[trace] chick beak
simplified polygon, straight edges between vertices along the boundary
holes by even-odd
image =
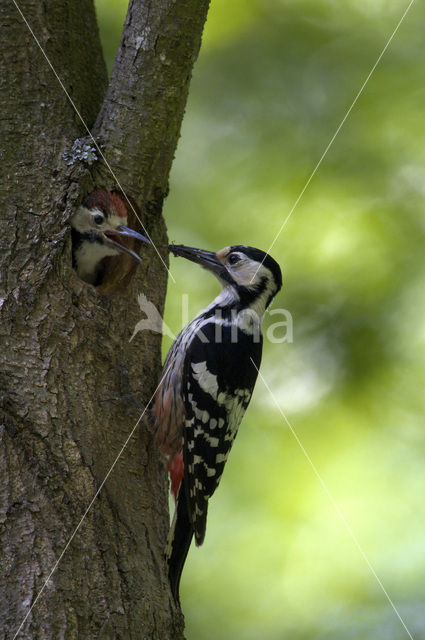
[[[134,238],[140,241],[150,244],[150,241],[145,236],[123,225],[120,225],[114,229],[110,229],[103,232],[107,242],[109,244],[118,250],[131,256],[140,262],[142,262],[142,258],[135,252],[124,244],[120,239],[127,237]]]

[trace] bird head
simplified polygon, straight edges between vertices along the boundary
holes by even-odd
[[[101,279],[105,258],[125,253],[141,263],[141,257],[126,245],[126,238],[132,238],[149,243],[148,239],[139,233],[127,227],[127,208],[120,194],[102,189],[96,189],[85,198],[82,204],[71,219],[71,224],[73,235],[73,265],[81,279],[96,285]]]
[[[268,254],[260,249],[243,245],[235,245],[226,247],[216,252],[207,251],[182,245],[171,245],[167,247],[173,255],[183,257],[200,265],[215,275],[223,286],[229,292],[246,307],[255,307],[260,314],[267,308],[276,294],[282,287],[282,277],[281,270],[277,262]]]

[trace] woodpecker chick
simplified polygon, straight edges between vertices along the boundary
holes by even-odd
[[[161,452],[168,456],[173,494],[177,494],[176,507],[166,551],[170,585],[174,598],[178,603],[180,578],[193,535],[197,545],[201,545],[205,537],[208,502],[218,485],[230,450],[252,394],[261,360],[262,348],[261,321],[265,311],[282,285],[281,268],[272,257],[258,249],[242,245],[226,247],[216,253],[179,245],[168,245],[169,252],[197,263],[214,274],[222,285],[222,291],[208,307],[194,318],[179,334],[171,347],[164,364],[161,384],[156,394],[154,409],[155,436]],[[180,466],[183,457],[183,474]]]
[[[140,256],[125,244],[125,238],[134,238],[149,243],[148,239],[139,233],[127,227],[127,208],[122,198],[118,193],[99,188],[88,195],[71,219],[72,237],[72,248],[73,266],[82,280],[97,286],[102,282],[105,266],[105,258],[125,253],[131,256],[136,260],[142,262]]]

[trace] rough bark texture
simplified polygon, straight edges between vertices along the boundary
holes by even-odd
[[[142,318],[135,296],[142,291],[162,311],[167,273],[153,249],[143,249],[144,261],[125,288],[116,279],[113,296],[81,282],[72,269],[68,219],[83,196],[96,184],[117,187],[101,161],[89,166],[70,150],[75,139],[87,134],[12,2],[2,2],[0,10],[3,43],[0,64],[1,114],[0,202],[0,339],[0,638],[12,639],[82,516],[156,387],[160,369],[160,335],[140,333],[129,343],[135,323]],[[185,105],[192,66],[199,48],[209,0],[139,0],[131,2],[113,75],[108,89],[92,0],[63,0],[47,3],[36,0],[22,0],[18,3],[88,126],[93,130],[122,186],[141,208],[144,224],[157,244],[166,240],[161,209]],[[153,445],[148,425],[144,421],[137,429],[17,637],[24,639],[174,639],[182,637],[183,619],[171,601],[162,556],[168,530],[167,483],[164,465]]]

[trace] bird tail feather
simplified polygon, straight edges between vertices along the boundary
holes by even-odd
[[[169,535],[166,552],[166,556],[168,567],[168,573],[171,590],[176,603],[180,604],[179,593],[179,588],[181,576],[193,536],[193,528],[189,518],[186,494],[185,481],[183,477],[179,492],[175,511]]]

